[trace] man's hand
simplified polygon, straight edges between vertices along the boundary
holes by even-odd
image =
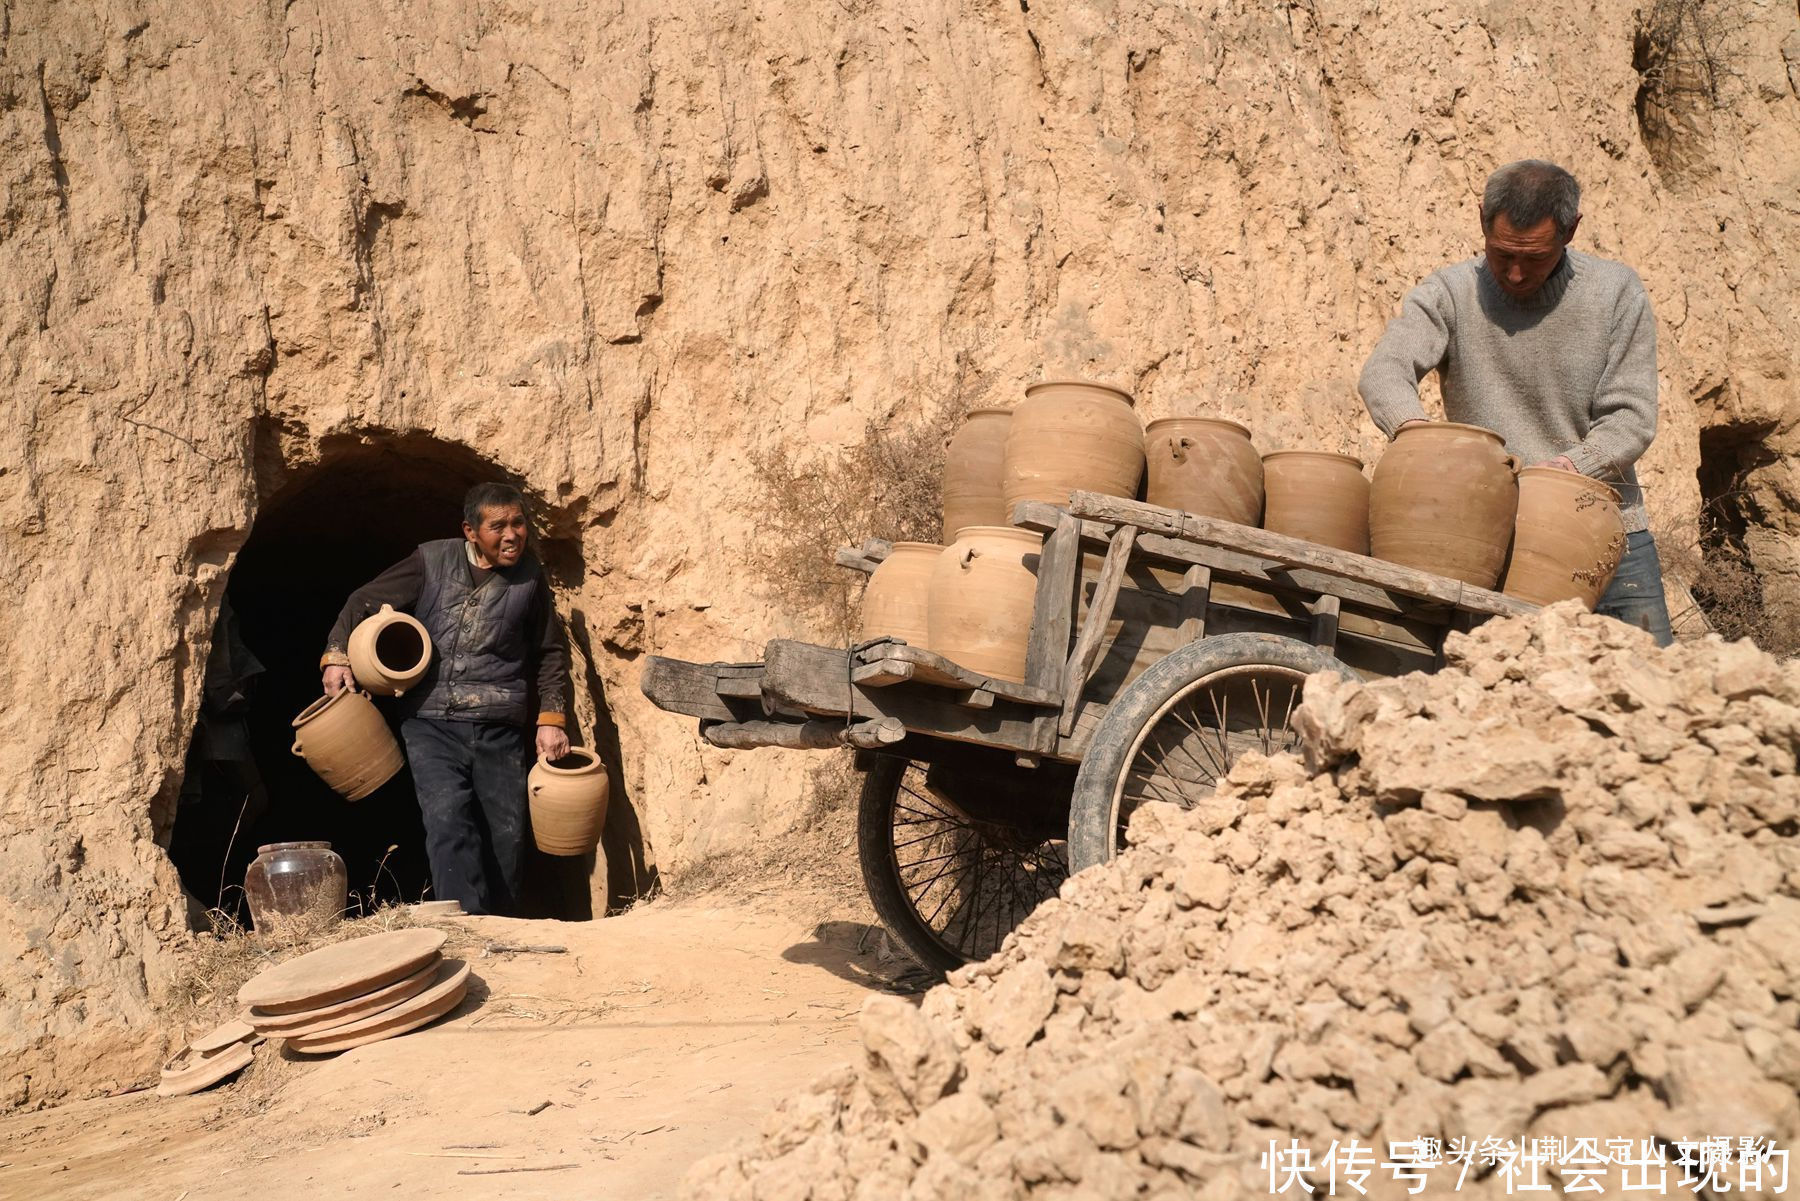
[[[1571,472],[1577,472],[1578,470],[1572,460],[1568,456],[1559,455],[1534,465],[1536,466],[1548,467]]]
[[[535,745],[540,758],[555,759],[563,757],[569,753],[570,743],[565,730],[561,727],[553,725],[538,725]]]
[[[350,668],[339,665],[331,665],[323,669],[322,679],[325,695],[334,696],[346,688],[354,689],[357,683]]]

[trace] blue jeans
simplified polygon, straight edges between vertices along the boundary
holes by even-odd
[[[1660,647],[1671,645],[1673,638],[1664,593],[1659,559],[1652,535],[1647,530],[1627,533],[1626,549],[1618,568],[1595,610],[1599,613],[1651,632]]]
[[[500,723],[447,721],[412,717],[402,723],[402,733],[422,815],[434,898],[459,901],[468,913],[510,914],[518,898],[526,851],[525,840],[528,827],[526,789],[532,748],[525,728]]]

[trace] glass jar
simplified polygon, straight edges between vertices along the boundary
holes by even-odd
[[[297,841],[261,845],[245,876],[245,890],[254,926],[266,930],[285,922],[303,921],[323,925],[341,918],[347,906],[347,870],[344,862],[325,841]]]

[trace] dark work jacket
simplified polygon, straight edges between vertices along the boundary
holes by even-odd
[[[402,699],[403,713],[440,720],[487,721],[526,726],[530,718],[527,664],[533,651],[527,623],[538,591],[547,587],[536,559],[527,554],[512,569],[496,569],[476,588],[465,550],[465,538],[432,541],[419,546],[426,573],[414,615],[425,627],[433,642],[433,659],[424,679]]]

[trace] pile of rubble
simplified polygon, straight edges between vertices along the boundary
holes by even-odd
[[[1716,638],[1659,652],[1637,631],[1566,605],[1452,637],[1444,671],[1369,684],[1314,676],[1298,718],[1308,759],[1251,757],[1197,810],[1150,806],[1137,813],[1125,855],[1072,879],[989,961],[960,970],[915,1008],[894,997],[873,997],[860,1017],[865,1059],[782,1104],[757,1145],[709,1158],[689,1174],[689,1196],[712,1199],[1207,1198],[1325,1195],[1508,1195],[1537,1183],[1576,1191],[1584,1180],[1677,1193],[1686,1185],[1755,1198],[1786,1186],[1786,1147],[1800,1132],[1800,775],[1800,667]]]

